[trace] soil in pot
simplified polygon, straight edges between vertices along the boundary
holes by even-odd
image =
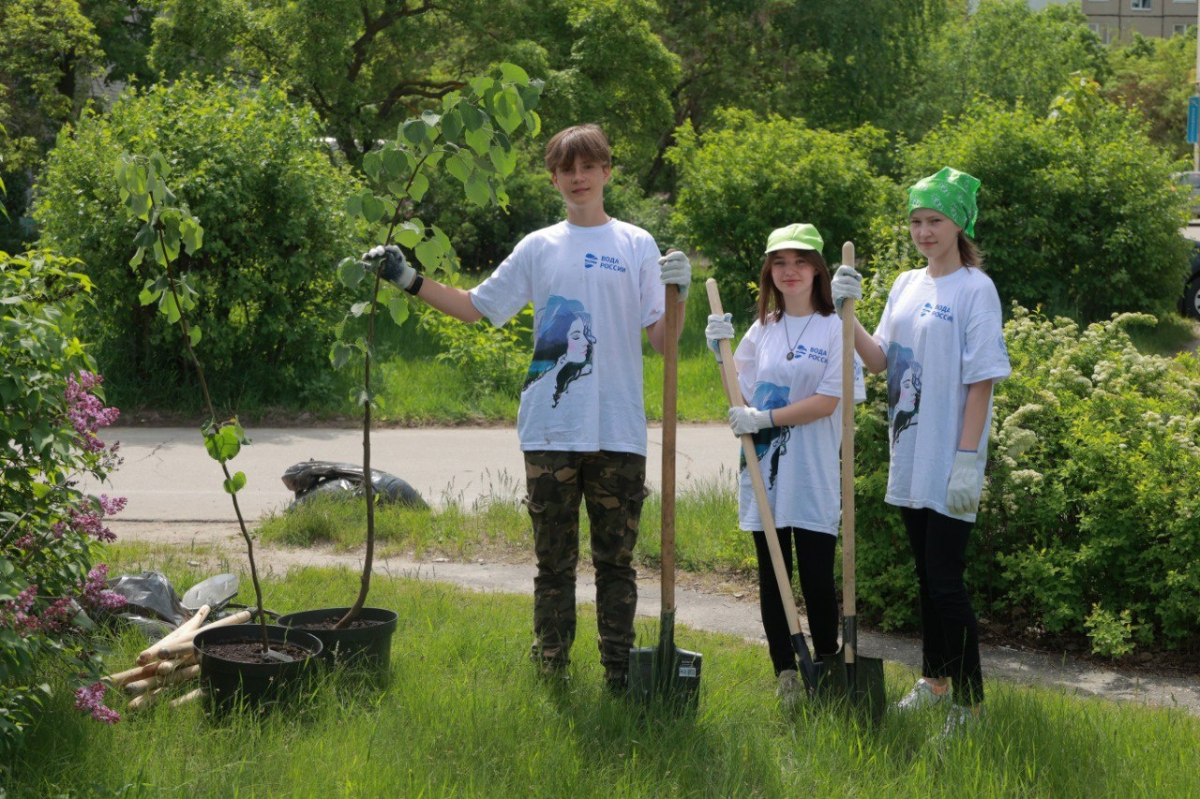
[[[321,662],[318,657],[324,649],[322,641],[307,632],[269,624],[267,630],[271,652],[284,654],[289,659],[263,654],[261,628],[256,624],[228,626],[198,633],[195,640],[200,666],[200,677],[213,709],[226,709],[239,702],[252,706],[274,705],[292,696],[308,674],[316,670],[311,667]]]
[[[321,640],[324,645],[323,657],[329,662],[340,667],[351,667],[371,674],[378,679],[385,679],[390,671],[391,641],[398,624],[398,612],[382,608],[364,607],[356,620],[340,630],[334,628],[349,608],[327,608],[282,615],[279,620],[280,624],[307,631]]]

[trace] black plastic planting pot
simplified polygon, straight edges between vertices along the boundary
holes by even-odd
[[[248,706],[266,706],[276,704],[289,698],[301,684],[303,678],[322,662],[318,658],[324,649],[321,639],[302,630],[276,625],[267,625],[267,635],[272,647],[282,644],[290,644],[307,650],[308,656],[284,662],[249,663],[228,659],[211,651],[215,645],[239,642],[261,643],[262,638],[261,627],[256,624],[244,624],[199,631],[194,640],[199,660],[201,685],[206,689],[210,704],[216,709],[225,709],[238,702],[243,702]]]
[[[331,664],[355,668],[383,677],[390,671],[390,655],[392,638],[398,624],[398,613],[388,609],[369,607],[362,608],[359,620],[372,623],[367,626],[337,630],[331,629],[308,629],[306,625],[340,620],[350,608],[326,608],[286,614],[279,618],[279,623],[294,629],[301,628],[320,639],[324,646],[323,657]]]

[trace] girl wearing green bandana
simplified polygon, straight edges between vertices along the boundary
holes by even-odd
[[[984,697],[977,622],[964,579],[966,550],[981,496],[994,384],[1012,373],[1003,339],[1001,305],[993,282],[981,269],[982,255],[972,239],[978,212],[976,202],[979,180],[948,166],[912,186],[907,193],[910,236],[927,263],[896,278],[874,336],[858,324],[855,334],[855,349],[871,372],[887,371],[890,460],[886,502],[898,507],[908,533],[918,579],[923,643],[922,678],[892,710],[905,711],[953,699],[940,739],[960,734],[979,721]],[[861,278],[852,266],[841,266],[831,284],[835,303],[861,296]]]

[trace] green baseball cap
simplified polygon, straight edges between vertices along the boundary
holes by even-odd
[[[813,250],[820,252],[823,248],[823,239],[813,225],[805,223],[795,223],[775,230],[769,235],[765,254],[784,249]]]

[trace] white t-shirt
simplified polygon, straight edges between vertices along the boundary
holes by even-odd
[[[495,325],[501,326],[531,301],[535,307],[534,352],[522,392],[517,426],[521,449],[591,452],[605,450],[646,455],[647,442],[642,373],[642,331],[663,315],[665,292],[661,282],[658,247],[647,231],[614,219],[601,226],[583,227],[562,222],[527,235],[486,281],[470,292],[474,306]]]
[[[812,315],[762,323],[755,321],[733,354],[742,392],[750,405],[763,410],[781,408],[817,394],[840,398],[842,389],[842,343],[841,320],[837,315]],[[841,402],[832,415],[800,426],[767,428],[754,435],[759,462],[776,528],[793,527],[837,535],[841,509],[840,474]],[[764,530],[750,476],[743,462],[740,472],[739,527],[746,531]],[[854,368],[856,403],[866,399],[861,363],[856,356]]]
[[[885,502],[902,507],[927,508],[972,523],[976,514],[954,515],[946,510],[948,484],[963,425],[963,417],[969,384],[989,379],[999,383],[1012,373],[1003,336],[1001,305],[992,280],[978,268],[960,268],[947,276],[930,278],[925,268],[902,273],[895,281],[874,337],[887,356],[890,469]],[[990,399],[979,446],[978,479],[981,486],[984,478],[992,404]]]

